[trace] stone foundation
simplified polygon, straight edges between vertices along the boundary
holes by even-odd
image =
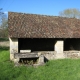
[[[59,53],[59,54],[55,51],[42,51],[37,53],[40,55],[43,55],[46,59],[51,60],[56,59],[60,59],[69,58],[76,59],[80,58],[80,51],[63,51],[63,53]]]
[[[46,59],[50,60],[55,59],[56,51],[41,51],[37,52],[38,54],[39,55],[43,55]]]
[[[71,58],[75,59],[80,58],[80,51],[64,51],[64,54],[65,58]]]
[[[59,54],[55,51],[38,51],[40,52],[27,53],[15,53],[14,58],[14,63],[18,63],[21,57],[22,58],[36,58],[37,56],[38,60],[37,64],[42,64],[49,60],[60,59],[69,58],[76,59],[80,58],[80,51],[64,51],[64,52]]]

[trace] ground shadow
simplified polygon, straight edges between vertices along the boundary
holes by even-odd
[[[4,47],[0,46],[0,51],[9,50],[9,47]]]

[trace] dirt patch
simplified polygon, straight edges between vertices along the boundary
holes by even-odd
[[[10,44],[9,41],[0,41],[0,46],[4,46],[9,47]]]

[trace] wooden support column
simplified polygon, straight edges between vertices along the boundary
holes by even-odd
[[[18,39],[9,38],[10,42],[10,60],[14,61],[14,53],[18,53]]]

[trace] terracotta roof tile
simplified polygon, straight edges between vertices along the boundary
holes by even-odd
[[[9,12],[8,15],[9,13],[8,18],[9,34],[10,37],[19,38],[80,38],[80,21],[79,19],[71,18],[58,17],[52,16],[39,15],[35,14],[25,14],[21,13]]]

